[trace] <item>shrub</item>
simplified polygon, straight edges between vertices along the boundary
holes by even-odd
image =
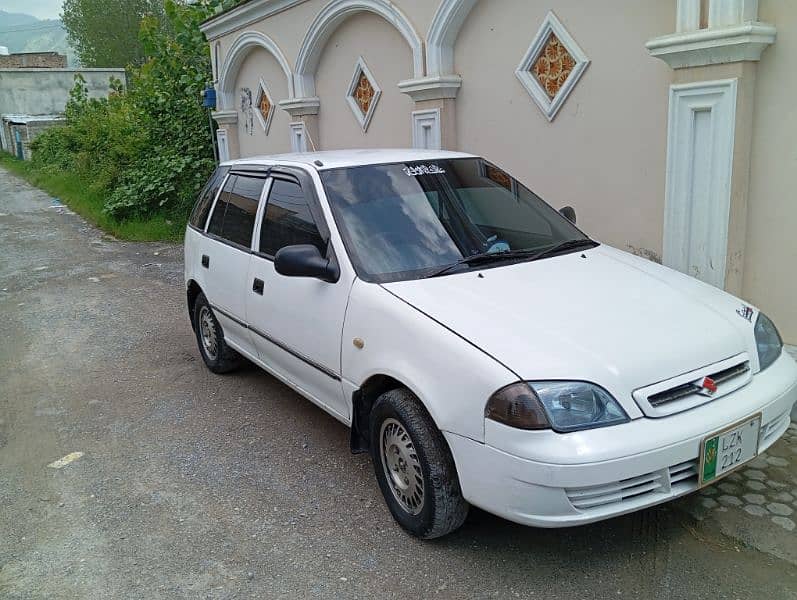
[[[141,23],[141,41],[148,57],[142,66],[129,69],[127,90],[118,79],[111,82],[111,92],[108,98],[90,98],[84,79],[78,74],[65,111],[66,125],[43,132],[33,143],[34,167],[47,172],[67,172],[78,175],[95,192],[103,195],[105,212],[118,221],[164,215],[185,221],[197,194],[214,166],[212,135],[207,113],[201,102],[201,91],[211,78],[210,53],[198,25],[218,8],[232,4],[231,0],[202,0],[189,4],[165,0],[165,20],[146,16]]]

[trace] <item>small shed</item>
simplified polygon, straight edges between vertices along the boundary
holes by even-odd
[[[53,126],[60,125],[64,120],[63,115],[39,115],[8,114],[0,116],[0,148],[5,151],[14,155],[23,160],[30,160],[31,156],[30,144],[41,132]]]

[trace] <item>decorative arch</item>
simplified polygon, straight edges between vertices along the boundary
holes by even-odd
[[[220,60],[221,48],[221,44],[218,40],[213,47],[213,70],[214,82],[218,82],[220,74],[221,69]]]
[[[427,37],[427,76],[435,77],[453,74],[454,66],[454,45],[460,30],[466,19],[478,0],[443,0],[433,18]]]
[[[269,37],[259,32],[248,31],[241,34],[233,43],[228,52],[219,75],[219,93],[220,97],[219,110],[229,110],[234,107],[235,89],[235,78],[244,60],[252,50],[259,47],[264,49],[274,56],[282,69],[287,79],[289,100],[295,98],[293,73],[287,60],[278,45]]]
[[[392,3],[387,0],[332,0],[322,9],[308,29],[297,58],[295,76],[297,96],[301,98],[316,97],[315,84],[315,74],[325,45],[336,29],[348,18],[359,12],[371,12],[381,17],[394,26],[404,38],[412,51],[413,59],[414,78],[421,78],[424,73],[423,42],[406,16]]]

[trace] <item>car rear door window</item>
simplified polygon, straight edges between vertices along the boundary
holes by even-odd
[[[220,166],[215,171],[202,190],[189,220],[190,225],[203,231],[207,222],[207,218],[212,206],[213,202],[224,179],[230,168],[225,166]]]
[[[326,245],[312,216],[309,205],[302,189],[298,182],[286,179],[275,178],[272,184],[261,229],[260,246],[260,252],[268,256],[274,256],[282,247],[301,244],[310,244],[316,246],[323,256],[326,252]]]
[[[207,228],[207,232],[215,236],[221,237],[224,218],[227,204],[226,200],[232,190],[238,175],[231,175],[227,180],[214,208]]]
[[[237,174],[231,176],[228,180],[213,212],[208,228],[208,232],[236,245],[246,248],[250,248],[258,205],[265,181],[263,178]]]

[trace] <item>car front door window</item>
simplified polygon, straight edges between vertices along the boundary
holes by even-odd
[[[302,189],[298,182],[279,178],[275,178],[272,184],[261,230],[259,245],[260,252],[267,256],[275,256],[278,250],[288,245],[309,244],[316,246],[323,256],[326,251],[326,245],[321,236],[312,215]]]

